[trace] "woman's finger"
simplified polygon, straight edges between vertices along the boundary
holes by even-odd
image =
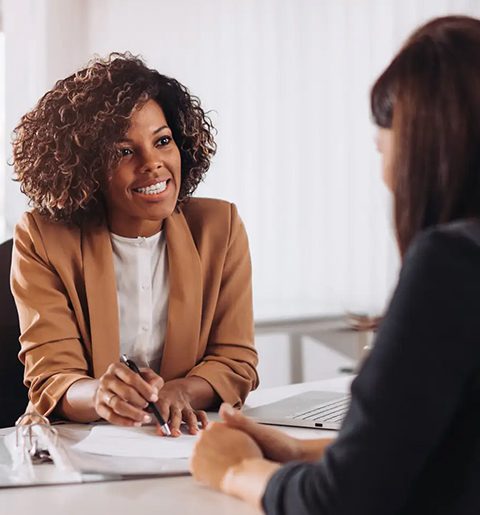
[[[123,418],[131,419],[132,421],[140,423],[147,423],[151,421],[151,416],[141,409],[137,408],[126,401],[120,396],[112,391],[108,390],[101,393],[101,401],[113,412]]]
[[[148,405],[148,401],[138,393],[136,389],[120,380],[114,375],[114,379],[104,384],[103,386],[105,390],[112,392],[130,404],[142,410],[146,409]]]
[[[146,400],[150,402],[156,402],[158,399],[158,389],[151,385],[146,381],[142,379],[142,377],[131,370],[125,365],[120,363],[116,363],[109,366],[109,372],[126,384],[133,388]]]
[[[202,429],[205,429],[209,423],[208,417],[205,411],[201,410],[197,410],[196,412],[197,418],[201,425]]]
[[[177,437],[181,435],[180,427],[182,422],[182,411],[177,407],[170,407],[170,418],[169,425],[171,432],[172,436]]]
[[[156,404],[156,406],[161,415],[164,420],[168,423],[171,416],[170,411],[171,406],[169,402],[163,399],[160,399]]]
[[[159,391],[163,386],[165,383],[162,377],[155,373],[152,369],[148,368],[144,367],[146,368],[140,368],[143,377],[147,383],[151,386],[155,388]]]
[[[100,403],[96,406],[96,410],[99,416],[110,423],[115,425],[132,427],[133,426],[137,427],[141,426],[141,423],[128,418],[123,417],[117,414],[108,406],[104,403]]]
[[[272,428],[263,426],[246,416],[239,410],[234,408],[229,403],[223,403],[220,408],[219,413],[222,419],[229,427],[241,430],[255,438],[260,438],[264,436],[268,438]]]
[[[187,425],[189,433],[193,435],[197,434],[199,430],[198,423],[197,414],[190,408],[183,410],[183,419],[184,421]]]
[[[220,407],[219,413],[221,418],[231,427],[239,429],[245,429],[250,428],[257,425],[253,420],[245,416],[241,411],[236,409],[230,404],[224,402]]]

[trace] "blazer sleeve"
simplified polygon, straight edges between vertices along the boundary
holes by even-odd
[[[235,206],[231,203],[230,212],[230,234],[222,274],[221,284],[209,339],[203,360],[186,375],[202,377],[210,383],[222,400],[236,406],[241,406],[249,392],[258,386],[258,376],[256,370],[258,358],[254,345],[254,331],[252,299],[252,277],[251,262],[246,231]]]
[[[29,400],[40,414],[48,416],[71,384],[88,376],[88,365],[75,316],[70,306],[65,288],[58,274],[50,262],[39,230],[33,216],[27,212],[15,228],[11,275],[11,287],[18,311],[21,331],[20,341],[21,347],[19,357],[25,366],[24,383],[29,388]]]

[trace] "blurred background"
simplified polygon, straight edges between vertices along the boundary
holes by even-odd
[[[2,0],[0,6],[0,241],[11,237],[15,222],[27,207],[8,165],[11,133],[20,118],[57,80],[84,66],[94,54],[104,56],[113,51],[128,51],[142,56],[149,66],[176,78],[199,97],[218,130],[218,153],[197,195],[222,198],[236,203],[249,234],[254,274],[254,302],[262,386],[272,386],[294,381],[319,379],[336,375],[340,369],[354,369],[365,345],[365,335],[350,331],[341,320],[346,312],[380,315],[389,297],[399,266],[392,228],[390,198],[380,179],[380,160],[374,145],[375,130],[369,115],[369,91],[372,83],[415,27],[433,17],[450,13],[480,16],[480,0],[34,0]]]

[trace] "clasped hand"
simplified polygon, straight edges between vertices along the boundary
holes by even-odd
[[[220,411],[221,422],[210,423],[206,430],[202,432],[196,444],[190,463],[190,469],[195,479],[211,487],[241,498],[258,507],[269,479],[280,466],[280,464],[295,460],[302,461],[315,461],[321,458],[327,446],[331,443],[332,439],[301,440],[288,435],[276,429],[258,424],[227,404],[222,404]]]
[[[162,377],[149,368],[140,368],[144,379],[121,363],[112,363],[99,381],[94,400],[94,407],[99,416],[113,424],[124,426],[138,426],[156,420],[147,410],[149,402],[154,402],[165,420],[169,423],[172,436],[181,436],[180,427],[183,420],[191,434],[197,434],[199,421],[205,428],[209,420],[204,411],[193,409],[188,391],[188,378],[175,380],[165,383]],[[163,434],[160,430],[158,434]]]

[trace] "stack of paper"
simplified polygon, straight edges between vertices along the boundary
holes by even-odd
[[[187,458],[191,456],[196,439],[196,436],[185,434],[176,438],[159,436],[156,432],[154,426],[145,426],[138,428],[130,428],[107,425],[100,425],[92,428],[86,438],[71,447],[76,450],[89,453],[121,457],[150,458]]]

